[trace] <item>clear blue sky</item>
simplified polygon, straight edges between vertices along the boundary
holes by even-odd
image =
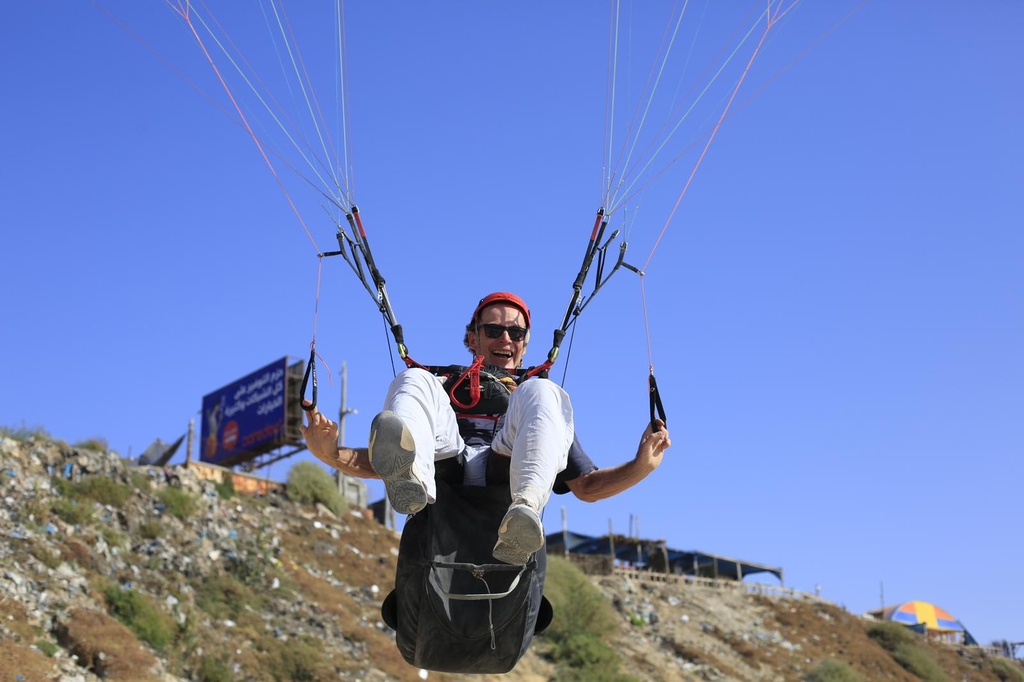
[[[857,4],[806,1],[773,33],[736,100],[757,94],[723,124],[646,271],[646,302],[652,355],[675,443],[655,475],[617,498],[588,506],[567,496],[552,498],[545,520],[555,530],[564,505],[572,529],[583,533],[627,532],[631,515],[639,518],[641,534],[693,549],[784,567],[788,584],[862,611],[907,600],[930,600],[959,617],[980,640],[1024,640],[1020,496],[1024,473],[1024,174],[1023,5],[1016,2],[871,2],[762,91],[771,78]],[[4,158],[0,210],[1,424],[39,426],[70,442],[101,435],[120,453],[138,455],[154,438],[175,439],[199,411],[202,396],[284,355],[305,358],[313,334],[317,253],[249,136],[91,3],[6,3],[2,23]],[[526,361],[541,362],[569,298],[595,212],[602,203],[609,13],[605,2],[557,3],[350,3],[346,11],[353,190],[413,356],[427,364],[465,361],[460,332],[477,298],[497,288],[518,291],[532,306],[536,329]],[[566,376],[582,442],[598,465],[611,466],[632,456],[647,416],[647,337],[638,276],[622,271],[581,316]],[[386,337],[375,307],[343,262],[324,261],[316,339],[336,381],[321,367],[321,406],[337,413],[341,364],[348,362],[349,445],[361,445],[393,372]],[[226,101],[185,28],[164,3],[112,0],[104,5],[218,103]],[[623,11],[614,144],[621,144],[672,4],[645,1]],[[693,2],[658,92],[683,100],[744,14]],[[286,5],[333,139],[338,139],[330,2]],[[629,261],[644,264],[696,160],[699,145],[612,220],[629,228]],[[305,107],[283,81],[259,4],[217,2],[213,10],[289,113],[301,121]],[[739,74],[736,61],[666,146],[655,171],[708,131]],[[318,247],[333,249],[333,227],[322,201],[274,160]],[[650,106],[649,130],[681,112],[659,100]],[[254,95],[235,84],[240,103],[266,127]],[[303,164],[294,148],[278,147],[291,163]],[[274,465],[269,475],[283,479],[291,462]]]

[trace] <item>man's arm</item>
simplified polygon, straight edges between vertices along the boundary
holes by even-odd
[[[565,483],[576,497],[585,502],[592,502],[615,495],[637,484],[661,464],[664,452],[671,444],[668,430],[664,427],[664,423],[659,420],[660,430],[655,433],[649,424],[642,436],[634,459],[614,467],[597,469]]]
[[[338,425],[315,409],[306,413],[307,426],[299,425],[305,441],[307,449],[323,463],[348,475],[361,478],[379,478],[370,465],[367,448],[352,448],[338,447]]]

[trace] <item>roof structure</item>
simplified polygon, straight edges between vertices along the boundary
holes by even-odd
[[[680,550],[667,547],[663,540],[648,540],[617,535],[595,537],[567,531],[546,535],[548,554],[568,553],[590,555],[608,555],[614,552],[615,560],[634,566],[659,567],[666,572],[704,577],[740,580],[747,576],[764,572],[774,575],[784,586],[783,569],[694,550]]]

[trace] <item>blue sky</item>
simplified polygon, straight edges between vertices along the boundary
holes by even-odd
[[[734,61],[670,140],[652,169],[698,144],[611,219],[629,235],[628,261],[647,266],[643,298],[637,275],[620,271],[585,311],[555,373],[573,397],[580,440],[599,466],[631,458],[647,415],[648,338],[674,441],[662,467],[636,488],[594,505],[553,497],[545,520],[556,529],[564,505],[571,529],[584,533],[625,532],[633,515],[644,537],[664,537],[669,544],[784,567],[788,586],[822,594],[856,612],[916,599],[934,602],[960,618],[980,641],[1023,640],[1019,495],[1024,477],[1024,319],[1024,145],[1020,3],[869,3],[818,44],[817,40],[858,3],[804,2],[773,30],[717,134],[655,252],[646,262],[746,59]],[[248,135],[92,3],[5,5],[2,31],[5,150],[0,208],[1,318],[0,424],[40,426],[71,442],[101,435],[120,453],[138,455],[154,438],[175,439],[199,412],[202,396],[284,355],[306,358],[314,324],[318,270],[315,248]],[[514,289],[530,303],[536,328],[526,362],[541,362],[565,310],[596,210],[604,201],[609,12],[606,3],[350,3],[347,9],[350,184],[413,357],[431,365],[465,361],[460,332],[476,300],[492,290]],[[322,408],[337,413],[342,361],[349,367],[347,444],[362,445],[393,369],[377,309],[343,262],[326,259],[321,276],[316,345],[336,377],[332,387],[320,367]],[[649,112],[650,122],[679,121],[677,108],[736,26],[754,26],[744,13],[693,2]],[[103,5],[222,107],[228,103],[184,26],[164,3],[111,0]],[[623,8],[613,142],[620,146],[673,4],[653,1]],[[334,140],[339,118],[330,3],[285,6]],[[296,121],[305,107],[283,78],[258,3],[210,3],[225,28]],[[332,220],[319,197],[274,159],[291,198],[320,250],[334,249]],[[231,86],[246,112],[266,127],[253,93]],[[287,476],[287,461],[271,467],[272,478]],[[275,145],[292,164],[297,150]]]

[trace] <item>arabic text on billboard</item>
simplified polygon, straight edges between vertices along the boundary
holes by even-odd
[[[278,439],[282,434],[285,416],[286,374],[287,358],[283,358],[247,376],[204,397],[201,440],[202,446],[201,461],[215,463],[233,458],[245,452]]]

